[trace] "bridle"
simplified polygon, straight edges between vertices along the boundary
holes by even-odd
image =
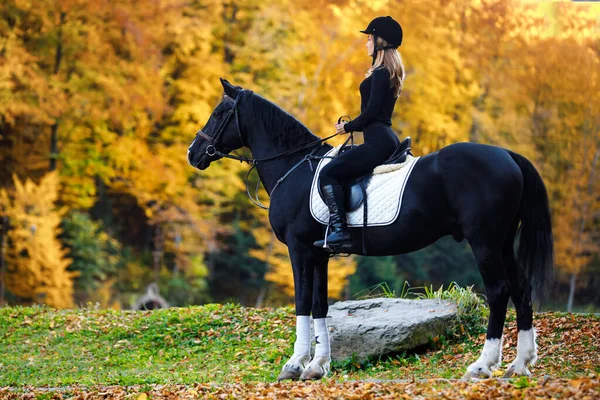
[[[246,194],[254,204],[261,208],[268,210],[269,208],[263,205],[258,198],[258,194],[260,179],[257,182],[254,199],[249,191],[248,180],[251,171],[256,167],[258,163],[273,160],[320,144],[340,134],[336,133],[323,139],[308,143],[300,147],[283,152],[274,156],[259,159],[255,158],[250,159],[242,156],[233,155],[220,151],[217,147],[220,138],[234,114],[235,117],[238,135],[242,147],[246,146],[244,142],[239,121],[239,115],[238,106],[242,97],[247,93],[251,97],[254,92],[247,89],[241,89],[234,101],[232,108],[228,111],[226,116],[219,125],[214,136],[210,136],[201,130],[197,130],[196,137],[200,136],[210,143],[207,147],[205,153],[208,157],[216,156],[228,158],[248,163],[253,165],[245,176]],[[277,180],[275,185],[269,194],[270,198],[278,186],[297,168],[306,161],[308,161],[312,171],[313,169],[311,160],[324,158],[325,157],[314,155],[319,148],[315,148],[287,171],[284,175]],[[343,147],[353,137],[351,132],[350,136],[342,146]],[[338,123],[339,123],[343,117],[339,118]]]
[[[240,157],[234,156],[230,156],[226,153],[219,151],[216,147],[221,136],[231,119],[232,115],[235,115],[238,134],[242,147],[246,146],[245,145],[242,137],[239,120],[238,105],[243,93],[248,92],[251,96],[254,92],[246,89],[242,89],[237,96],[231,109],[227,113],[226,117],[221,122],[217,129],[216,134],[212,137],[200,130],[197,131],[196,136],[199,136],[210,142],[205,151],[205,155],[212,156],[217,155],[221,157],[227,157],[236,159],[240,159],[240,161],[245,161],[249,159],[246,159],[241,160]]]

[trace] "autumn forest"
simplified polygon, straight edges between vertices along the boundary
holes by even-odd
[[[241,0],[2,0],[0,14],[0,306],[39,303],[58,308],[74,308],[93,302],[104,308],[131,308],[153,281],[166,301],[175,306],[229,301],[254,306],[289,304],[293,301],[293,277],[286,246],[275,239],[265,211],[252,205],[245,195],[244,178],[249,166],[232,160],[222,159],[203,172],[189,166],[186,150],[223,95],[219,77],[252,90],[283,108],[321,138],[333,134],[338,116],[360,114],[359,85],[372,61],[365,51],[366,36],[359,32],[377,15],[392,15],[404,28],[404,41],[399,50],[408,74],[396,106],[392,126],[400,138],[412,137],[414,155],[425,155],[452,143],[468,141],[497,145],[518,152],[533,162],[544,180],[550,198],[555,246],[555,275],[551,291],[541,306],[547,309],[600,309],[600,172],[600,4],[591,2],[551,2],[516,0]],[[329,267],[329,298],[352,299],[384,287],[399,294],[408,282],[412,287],[456,283],[484,291],[469,245],[447,238],[416,253],[398,256],[334,258]],[[268,195],[261,189],[258,197],[268,205]],[[255,186],[258,177],[252,173],[250,183]],[[249,157],[248,148],[236,152]],[[334,146],[346,138],[333,138]]]

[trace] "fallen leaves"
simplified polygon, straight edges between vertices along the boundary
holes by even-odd
[[[84,398],[112,388],[110,397],[120,397],[117,384],[130,385],[135,389],[123,389],[123,396],[136,397],[146,391],[149,399],[157,395],[135,385],[153,382],[170,383],[160,388],[175,397],[203,398],[280,396],[280,391],[297,389],[293,383],[273,387],[272,383],[293,351],[294,315],[292,308],[254,309],[231,305],[207,305],[200,307],[179,308],[141,312],[124,312],[97,310],[71,310],[58,312],[45,308],[0,309],[0,384],[13,386],[7,393],[19,390],[44,391],[33,387],[58,387],[60,393],[67,393],[61,386],[76,382],[90,386],[78,389]],[[465,323],[450,335],[432,338],[431,346],[412,353],[408,352],[359,363],[352,360],[334,363],[328,379],[313,386],[307,384],[298,390],[297,398],[336,396],[320,386],[336,386],[338,391],[348,390],[348,395],[339,393],[339,397],[349,398],[365,396],[414,397],[442,397],[450,385],[462,388],[448,392],[448,397],[484,398],[485,391],[474,383],[463,385],[457,381],[438,378],[460,378],[468,365],[479,357],[485,338],[483,324]],[[600,318],[592,315],[573,315],[561,313],[535,314],[539,359],[530,369],[536,381],[520,381],[521,388],[503,381],[489,380],[486,390],[507,397],[515,393],[533,393],[533,389],[559,381],[574,392],[588,393],[596,384],[600,369]],[[504,334],[503,365],[492,373],[499,378],[516,355],[517,333],[514,311],[510,311]],[[419,379],[429,379],[435,388],[426,389]],[[380,380],[372,385],[357,385],[373,380]],[[398,379],[410,380],[415,385],[409,386]]]
[[[558,313],[545,313],[535,315],[534,322],[538,347],[538,361],[531,369],[534,374],[536,369],[552,376],[565,376],[565,372],[571,372],[568,376],[572,377],[576,374],[586,374],[590,372],[600,373],[600,318],[589,316],[570,314],[557,317]],[[512,361],[516,356],[517,336],[516,321],[510,321],[505,329],[503,352],[503,360]],[[478,342],[483,344],[484,336],[479,336]]]
[[[590,372],[600,374],[600,318],[593,316],[549,312],[534,315],[534,324],[538,349],[538,359],[536,364],[530,367],[531,372],[535,375],[545,374],[554,377],[575,378],[579,375],[587,376]],[[458,372],[463,372],[467,365],[474,361],[479,355],[485,341],[485,332],[470,339],[463,339],[462,343],[452,344],[448,347],[428,352],[426,357],[420,359],[421,367],[417,374],[418,378],[435,378],[440,377],[442,372],[456,370],[456,377],[460,376]],[[516,357],[517,341],[518,333],[513,311],[510,311],[511,318],[505,325],[503,340],[503,364],[496,374],[502,375],[510,362]],[[408,378],[415,370],[414,366],[408,365],[396,372],[397,379]],[[361,379],[364,377],[355,375],[351,378]],[[402,365],[392,361],[387,364]]]
[[[199,384],[191,386],[181,385],[150,385],[125,387],[117,386],[73,387],[60,389],[26,388],[23,394],[9,388],[0,388],[0,397],[8,399],[33,398],[43,395],[57,399],[92,399],[109,398],[116,399],[135,398],[139,400],[160,399],[218,399],[239,398],[262,399],[296,399],[313,398],[376,399],[455,398],[482,399],[497,398],[505,399],[516,398],[557,398],[592,399],[600,397],[600,378],[593,376],[573,380],[561,379],[548,379],[541,382],[530,381],[529,385],[517,388],[511,380],[489,379],[472,382],[466,382],[457,380],[435,379],[402,382],[396,381],[383,382],[363,381],[334,382],[327,380],[316,382],[256,383],[240,383],[220,385],[206,384]]]

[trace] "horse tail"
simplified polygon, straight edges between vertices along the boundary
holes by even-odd
[[[537,299],[541,299],[553,275],[554,253],[551,218],[547,192],[541,176],[530,161],[524,157],[513,152],[508,152],[521,169],[523,177],[523,190],[518,213],[518,220],[520,224],[518,231],[519,242],[517,256],[519,263],[523,267]]]

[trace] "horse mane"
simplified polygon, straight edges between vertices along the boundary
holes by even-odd
[[[248,104],[252,117],[261,120],[267,133],[278,132],[278,135],[273,137],[277,145],[288,147],[294,147],[321,139],[312,133],[309,129],[292,115],[274,103],[255,93],[254,93],[251,100]]]

